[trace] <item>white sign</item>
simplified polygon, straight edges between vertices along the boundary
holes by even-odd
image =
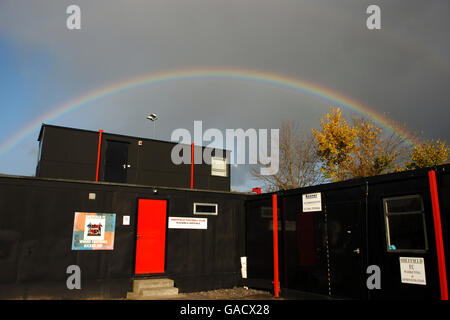
[[[123,216],[123,225],[130,225],[130,216]]]
[[[168,228],[171,229],[207,229],[207,218],[200,218],[178,217],[169,217],[169,223]]]
[[[424,262],[424,258],[412,257],[400,257],[400,264],[401,282],[404,283],[423,285],[426,285],[426,280]]]
[[[243,279],[246,279],[247,277],[247,257],[241,257],[241,274]]]
[[[227,177],[227,168],[226,159],[217,157],[212,157],[211,160],[211,175],[214,176],[218,176]]]
[[[321,194],[319,191],[319,193],[315,193],[305,194],[302,195],[303,205],[303,212],[311,212],[322,211],[322,207]]]

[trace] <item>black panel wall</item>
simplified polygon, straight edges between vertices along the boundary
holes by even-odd
[[[176,143],[106,133],[102,133],[101,152],[99,163],[99,181],[144,185],[183,188],[191,188],[191,164],[174,164],[171,158],[172,150]],[[99,136],[99,132],[60,127],[43,124],[39,138],[41,148],[40,157],[36,172],[37,177],[68,179],[95,181],[96,176]],[[230,164],[227,165],[227,176],[225,177],[211,175],[211,165],[203,162],[194,166],[194,188],[199,189],[225,191],[230,191]],[[125,181],[109,181],[110,176],[107,171],[111,166],[108,149],[114,143],[121,143],[127,145],[127,160],[113,165],[114,169],[122,172],[125,177]],[[195,154],[202,154],[206,148],[199,146],[195,146]],[[191,146],[185,146],[190,159],[191,151]],[[211,153],[214,157],[219,150],[212,150]]]
[[[282,288],[317,294],[335,298],[354,299],[430,299],[439,300],[440,294],[435,235],[428,177],[428,169],[400,173],[279,192],[277,194],[280,213],[279,232],[279,258],[280,280]],[[271,210],[272,202],[271,194],[252,195],[246,203],[247,217],[247,227],[248,285],[273,288],[273,243]],[[385,212],[383,208],[383,198],[417,195],[423,200],[425,226],[424,230],[428,248],[424,250],[388,250]],[[450,209],[450,165],[431,168],[436,170],[447,271],[449,263],[448,221]],[[401,281],[399,257],[418,257],[424,259],[425,267],[426,285],[410,284]],[[322,197],[322,211],[305,213],[302,209],[302,194],[320,192]],[[370,290],[366,284],[368,278],[367,267],[372,265],[379,266],[381,273],[381,288]]]
[[[40,135],[40,158],[37,165],[36,176],[40,177],[69,179],[86,180],[95,181],[98,147],[98,133],[81,130],[70,130],[61,127],[47,126],[43,126]]]
[[[158,188],[156,195],[153,188],[97,183],[88,183],[35,178],[24,178],[0,176],[0,298],[57,298],[72,299],[98,297],[107,298],[124,298],[127,291],[131,291],[134,274],[138,199],[166,199],[168,204],[167,216],[193,217],[193,202],[217,203],[219,207],[218,216],[200,216],[208,218],[208,230],[189,230],[167,229],[166,238],[166,272],[164,276],[175,280],[175,285],[183,292],[233,287],[241,283],[240,257],[245,255],[245,214],[244,207],[245,195],[220,192],[205,192],[177,189]],[[114,251],[72,251],[71,247],[75,212],[116,213]],[[80,265],[82,276],[82,290],[68,290],[66,286],[66,268],[70,265]],[[121,225],[124,214],[130,216],[131,225]],[[89,200],[89,193],[96,193],[96,200]]]

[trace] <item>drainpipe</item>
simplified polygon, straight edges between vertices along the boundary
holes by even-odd
[[[191,183],[190,188],[193,189],[194,187],[194,151],[195,145],[193,142],[191,145]]]
[[[104,131],[103,130],[99,130],[99,134],[98,151],[97,159],[96,176],[96,180],[94,181],[98,182],[99,180],[99,175],[100,159],[101,153],[102,139],[102,135]]]
[[[277,195],[273,193],[272,197],[273,215],[273,244],[274,266],[274,282],[273,280],[274,288],[274,295],[277,299],[279,296],[280,288],[278,264],[278,226],[277,207],[278,209],[277,202]]]
[[[435,170],[428,171],[430,190],[431,195],[433,216],[435,235],[437,254],[441,296],[441,300],[448,300],[448,291],[444,250],[443,241],[440,213],[438,193]]]
[[[369,184],[367,180],[365,182],[365,229],[363,235],[364,235],[365,243],[365,247],[363,251],[365,252],[365,256],[366,264],[367,266],[369,263],[369,241],[368,237],[369,237],[368,233],[369,227],[368,228],[369,222],[368,224],[369,210],[368,198],[369,196]],[[367,290],[367,299],[370,300],[370,290]]]

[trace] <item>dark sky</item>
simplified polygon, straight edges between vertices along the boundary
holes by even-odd
[[[443,138],[450,142],[449,117],[450,61],[450,2],[446,0],[419,1],[411,0],[384,1],[346,0],[165,0],[157,1],[79,0],[75,1],[49,0],[0,0],[0,151],[0,173],[30,175],[34,173],[38,148],[37,141],[38,127],[11,148],[6,147],[16,134],[44,115],[88,92],[142,75],[181,69],[212,68],[253,70],[286,76],[314,83],[361,102],[399,122],[405,123],[410,131],[422,133],[424,138]],[[330,108],[330,102],[315,96],[264,83],[240,79],[199,78],[144,86],[96,100],[73,112],[48,121],[53,124],[152,138],[152,127],[144,117],[150,113],[158,113],[157,137],[168,141],[172,131],[178,128],[193,129],[193,120],[202,120],[204,128],[268,128],[279,128],[284,120],[297,120],[306,131],[318,125],[318,118]],[[232,168],[232,185],[234,189],[245,190],[258,182],[251,182],[245,166]],[[66,28],[66,8],[71,4],[80,5],[82,29],[70,31]],[[381,7],[381,30],[368,30],[366,26],[366,9],[372,3]]]

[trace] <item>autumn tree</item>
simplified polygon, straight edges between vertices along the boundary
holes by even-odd
[[[283,190],[302,187],[319,184],[325,181],[320,169],[320,158],[318,155],[315,140],[312,134],[301,134],[298,123],[291,121],[284,121],[280,130],[279,153],[279,169],[276,175],[261,175],[258,167],[252,167],[251,174],[256,178],[265,182],[265,190],[270,191]]]
[[[323,164],[321,169],[325,177],[330,179],[334,182],[352,178],[372,176],[393,171],[400,166],[401,160],[407,153],[407,148],[401,139],[394,134],[388,135],[379,127],[369,119],[355,116],[349,121],[344,118],[339,108],[335,109],[331,107],[330,112],[320,119],[322,127],[318,130],[313,129],[312,131],[317,143],[317,153],[321,159]]]
[[[407,169],[415,169],[434,166],[444,164],[450,162],[450,147],[446,145],[446,142],[439,139],[435,140],[432,139],[414,147],[410,155],[410,159],[406,162],[405,167]]]

